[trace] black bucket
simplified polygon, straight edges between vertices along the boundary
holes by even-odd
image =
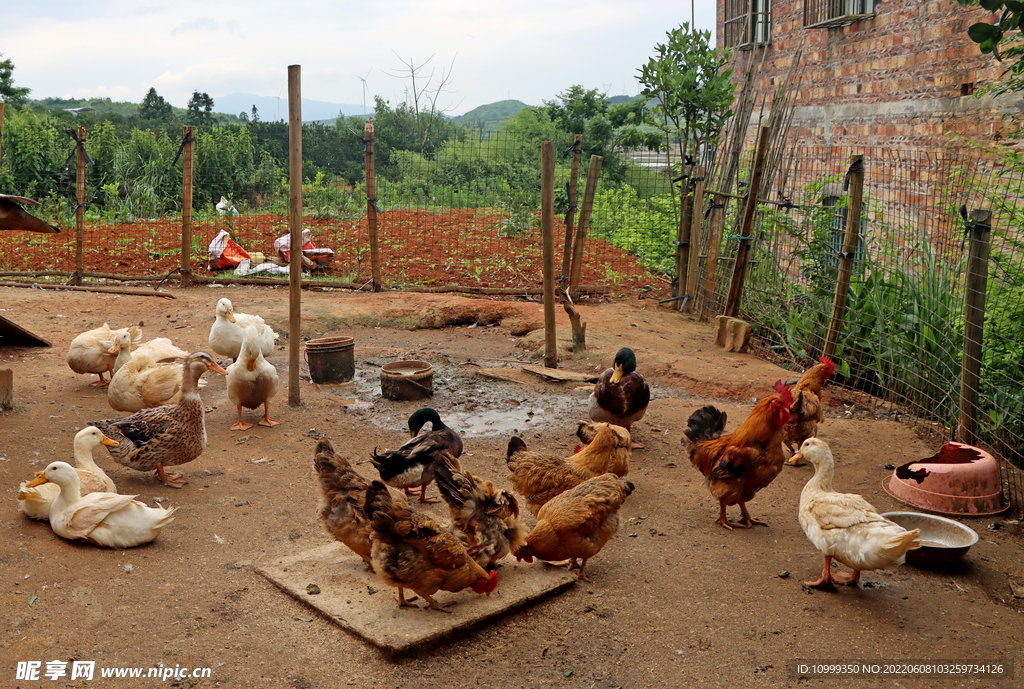
[[[352,380],[354,376],[354,341],[352,337],[331,337],[309,340],[305,344],[306,359],[312,381],[319,384],[333,384],[346,382]]]

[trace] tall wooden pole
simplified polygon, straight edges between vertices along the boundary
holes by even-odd
[[[568,197],[569,208],[565,217],[565,240],[560,283],[563,287],[569,283],[573,248],[574,223],[577,204],[579,168],[580,167],[582,134],[575,134],[572,150],[572,158]]]
[[[676,250],[676,273],[677,297],[686,295],[685,288],[688,281],[689,259],[691,252],[691,241],[690,236],[693,208],[693,199],[684,189],[680,201],[680,217],[677,229]],[[682,311],[682,304],[687,300],[683,299],[677,303],[678,310]]]
[[[183,170],[182,222],[180,267],[181,279],[180,283],[182,287],[188,287],[193,283],[191,265],[192,229],[194,151],[195,126],[187,125],[183,127],[183,148],[182,152]]]
[[[2,142],[3,122],[5,103],[0,100],[0,163],[2,163]]]
[[[373,121],[367,119],[364,130],[365,165],[367,207],[366,211],[367,215],[370,250],[372,288],[374,292],[380,291],[382,284],[377,218],[375,182],[374,133]]]
[[[289,246],[290,250],[289,271],[289,405],[295,406],[301,405],[299,372],[300,364],[300,338],[303,198],[302,191],[302,129],[301,106],[301,66],[292,64],[288,69],[289,149],[289,227],[290,231]]]
[[[76,263],[75,274],[70,283],[76,285],[81,285],[84,272],[84,209],[86,161],[84,143],[86,132],[85,126],[78,126],[77,130],[76,155],[77,162],[76,181],[76,196],[77,200],[76,215]]]
[[[864,173],[862,155],[853,155],[851,161],[849,184],[849,203],[846,213],[846,225],[832,313],[823,353],[825,357],[833,358],[840,333],[844,322],[853,264],[858,244],[862,208]]]
[[[987,288],[991,227],[991,210],[971,210],[969,225],[970,236],[965,295],[965,324],[960,397],[960,410],[957,436],[962,442],[973,445],[978,443],[976,426],[979,413],[978,407]]]
[[[542,143],[541,158],[542,226],[543,260],[543,291],[545,334],[545,357],[544,366],[556,369],[558,360],[555,322],[555,287],[554,208],[554,189],[555,147],[553,141],[546,141]]]
[[[700,320],[707,321],[717,308],[716,287],[716,279],[718,263],[721,249],[721,241],[725,220],[725,207],[728,202],[728,197],[723,195],[715,195],[713,198],[709,223],[708,250],[705,268],[705,274],[701,304]]]
[[[752,170],[741,229],[741,235],[732,280],[729,291],[725,312],[725,316],[738,317],[749,259],[749,244],[755,218],[761,179],[763,174],[770,131],[770,127],[762,126],[759,133],[756,150],[754,166]]]
[[[578,299],[579,286],[581,275],[583,253],[598,182],[604,157],[592,155],[590,159],[587,182],[585,190],[583,203],[578,221],[577,230],[574,246],[570,276],[570,292],[573,299]]]
[[[693,178],[695,182],[691,216],[692,216],[689,239],[689,263],[686,274],[685,292],[680,284],[680,294],[684,294],[689,297],[683,301],[681,310],[693,313],[694,301],[696,296],[699,267],[699,258],[701,242],[703,214],[703,201],[705,184],[703,167],[698,166],[693,169]]]

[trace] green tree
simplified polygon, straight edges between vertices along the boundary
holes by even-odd
[[[171,105],[161,96],[157,94],[155,88],[151,87],[141,103],[138,110],[138,115],[140,119],[167,123],[172,121],[174,113]]]
[[[1024,91],[1024,42],[1020,30],[1021,19],[1024,18],[1024,2],[1017,0],[955,0],[961,6],[979,6],[993,13],[999,14],[999,18],[994,22],[977,22],[968,27],[968,37],[979,45],[981,52],[987,54],[991,53],[996,59],[1001,61],[1005,58],[1011,60],[1003,74],[1004,80],[990,85],[987,89],[996,94]]]
[[[655,54],[639,70],[638,80],[644,88],[641,92],[643,96],[656,102],[649,122],[664,132],[667,139],[678,138],[684,153],[715,141],[731,112],[735,87],[731,80],[731,70],[726,68],[732,52],[726,48],[720,54],[710,43],[711,31],[692,31],[687,22],[667,33],[668,42],[655,45]]]
[[[15,107],[19,107],[25,103],[27,96],[30,92],[29,88],[14,86],[12,74],[13,74],[14,66],[13,61],[9,58],[4,60],[0,61],[0,100],[10,104]]]
[[[214,101],[207,93],[203,92],[194,91],[187,105],[187,120],[189,124],[200,126],[208,125],[213,123],[212,109],[214,105]]]

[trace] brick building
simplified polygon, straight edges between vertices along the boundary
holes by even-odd
[[[953,135],[977,141],[989,140],[1006,123],[1004,115],[1024,112],[1020,98],[1013,96],[974,98],[975,89],[996,79],[1007,64],[999,64],[989,55],[983,55],[967,35],[967,28],[976,21],[990,21],[995,16],[979,8],[964,8],[950,0],[717,0],[717,33],[719,45],[734,47],[734,73],[740,79],[750,59],[765,59],[756,90],[758,94],[773,91],[777,82],[786,76],[799,45],[803,44],[802,82],[796,99],[793,126],[800,141],[804,144],[915,147],[943,147]]]

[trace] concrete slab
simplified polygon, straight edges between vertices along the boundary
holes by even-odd
[[[507,612],[565,589],[575,583],[577,575],[562,568],[541,563],[528,564],[506,559],[499,569],[499,585],[490,596],[474,594],[470,588],[456,594],[440,591],[433,598],[451,614],[446,614],[427,608],[425,602],[417,598],[418,609],[398,607],[396,589],[386,584],[353,553],[340,544],[329,544],[296,555],[280,558],[256,567],[256,571],[293,597],[315,608],[339,625],[377,646],[392,653],[404,653],[442,640],[491,620]],[[416,594],[406,590],[407,598]]]

